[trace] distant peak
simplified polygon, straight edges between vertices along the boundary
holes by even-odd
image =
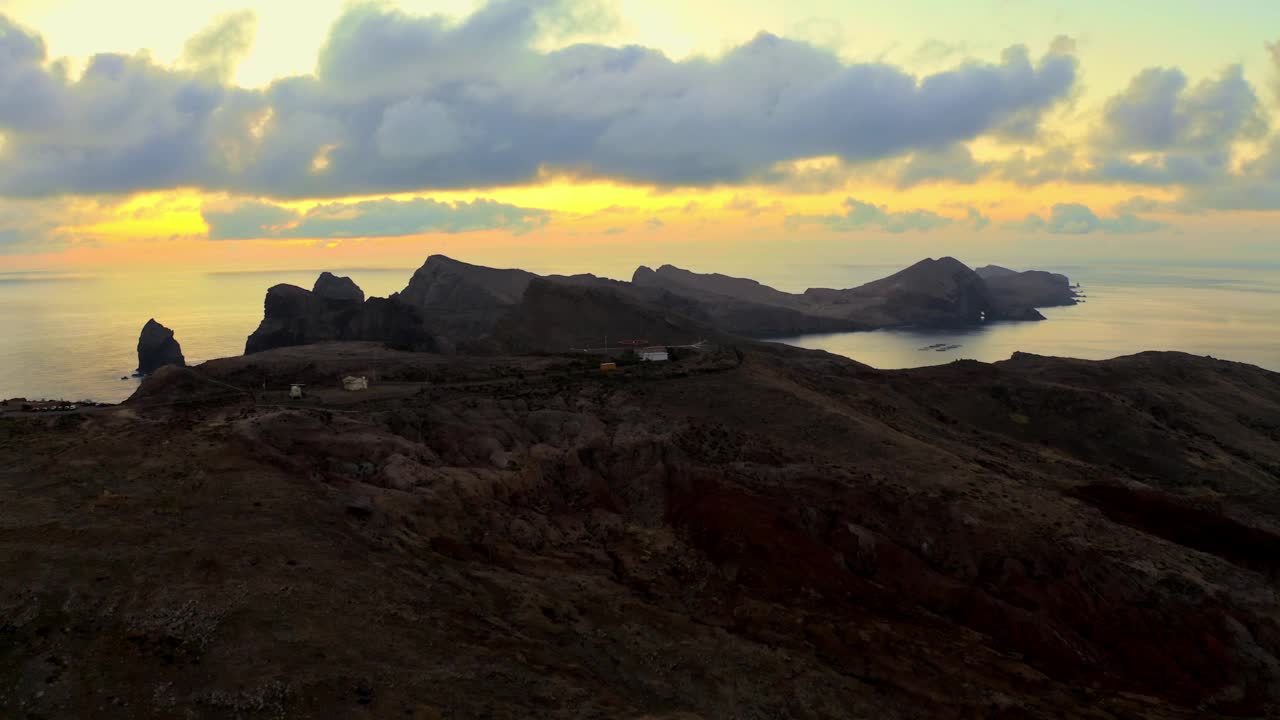
[[[423,264],[419,269],[419,272],[434,268],[462,266],[466,264],[442,254],[432,254],[427,257]]]
[[[429,256],[420,270],[437,269],[447,269],[453,271],[475,271],[526,272],[521,270],[495,267],[464,262],[442,254],[434,254]]]
[[[940,268],[953,271],[963,270],[964,271],[973,272],[970,268],[962,262],[955,258],[950,256],[944,256],[936,259],[932,258],[926,258],[908,267],[907,271],[930,269],[931,268]]]

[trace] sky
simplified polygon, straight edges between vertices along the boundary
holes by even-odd
[[[433,251],[475,261],[565,271],[636,259],[779,264],[814,256],[847,262],[895,262],[941,255],[1008,264],[1118,259],[1280,263],[1280,43],[1280,2],[1232,0],[1229,11],[1202,1],[899,0],[893,3],[847,0],[572,0],[306,1],[0,0],[0,271],[119,268],[413,267]]]

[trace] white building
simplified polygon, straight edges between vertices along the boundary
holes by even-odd
[[[669,358],[666,348],[660,347],[650,347],[643,350],[639,353],[642,361],[667,361]]]

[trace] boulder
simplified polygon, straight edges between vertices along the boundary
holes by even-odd
[[[143,327],[137,344],[138,362],[138,373],[146,375],[163,366],[170,365],[185,366],[185,361],[179,344],[174,337],[174,331],[160,324],[154,319],[150,319]]]

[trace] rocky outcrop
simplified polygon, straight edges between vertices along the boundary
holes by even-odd
[[[416,271],[403,291],[390,298],[419,310],[438,332],[458,343],[489,336],[500,319],[519,303],[529,283],[536,275],[523,270],[491,268],[463,263],[441,255],[433,255]]]
[[[974,271],[985,281],[994,303],[1001,308],[1036,308],[1075,305],[1077,293],[1066,275],[1036,270],[1019,272],[993,265],[987,265]]]
[[[342,301],[360,303],[365,301],[365,293],[347,276],[336,276],[327,271],[320,274],[312,290],[313,294],[327,300]]]
[[[146,375],[165,365],[185,366],[185,361],[180,345],[174,337],[174,331],[160,324],[154,319],[150,319],[142,328],[137,345],[138,363],[138,373]]]
[[[378,341],[392,348],[428,351],[436,350],[439,346],[420,313],[410,306],[384,298],[371,298],[362,302],[355,295],[363,296],[363,292],[346,278],[327,280],[322,276],[316,285],[324,294],[285,284],[276,285],[268,290],[264,303],[264,317],[259,326],[247,339],[245,353],[253,353],[274,348],[334,341]]]
[[[419,308],[463,311],[491,305],[510,306],[519,302],[530,281],[538,275],[519,269],[498,269],[464,263],[441,255],[432,255],[412,276],[406,288],[395,297],[402,302]]]
[[[279,284],[268,289],[264,302],[264,317],[258,327],[247,339],[245,353],[252,353],[279,347],[336,340],[339,333],[338,328],[355,312],[344,307],[341,318],[331,312],[327,303],[312,292],[293,285]]]

